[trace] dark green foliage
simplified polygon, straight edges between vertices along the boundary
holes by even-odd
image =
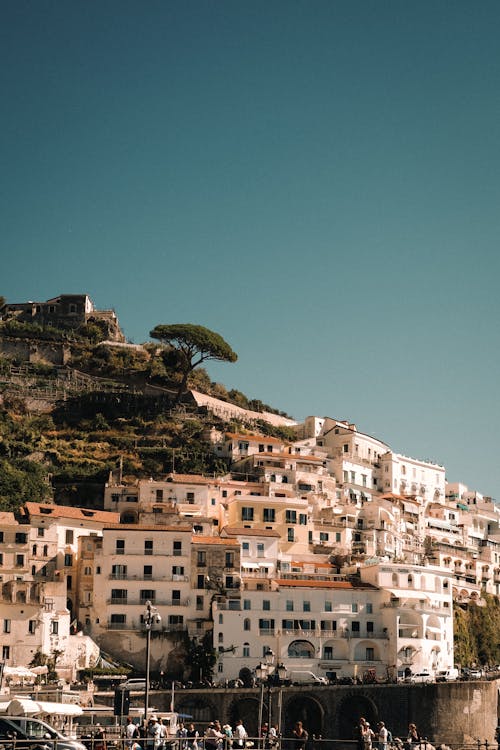
[[[176,357],[175,368],[181,373],[181,381],[178,387],[176,401],[179,401],[186,388],[189,375],[193,370],[207,360],[214,360],[232,362],[237,361],[237,355],[219,334],[203,326],[191,324],[174,324],[168,325],[162,324],[156,326],[150,333],[151,337],[160,341],[168,347],[166,355],[171,359],[173,348]]]
[[[195,683],[199,681],[206,680],[212,681],[214,669],[217,661],[217,655],[212,642],[212,631],[208,631],[201,640],[194,638],[190,640],[186,646],[186,663],[190,669],[190,679]]]
[[[4,458],[0,458],[0,511],[15,511],[24,503],[28,501],[42,502],[51,496],[51,490],[47,480],[47,472],[44,467],[32,461],[25,459],[15,459],[11,460]]]
[[[472,602],[465,606],[455,606],[454,619],[455,662],[463,667],[474,664],[485,665],[494,665],[500,663],[500,601],[498,597],[484,594],[480,605]]]

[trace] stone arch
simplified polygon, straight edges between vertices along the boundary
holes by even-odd
[[[297,721],[301,721],[308,732],[311,739],[313,734],[324,736],[329,733],[324,726],[324,710],[319,701],[301,690],[300,694],[295,695],[287,700],[283,707],[282,718],[282,733],[284,737],[291,737],[293,728]]]
[[[363,717],[370,723],[371,727],[375,727],[379,716],[377,707],[371,698],[358,691],[348,693],[340,702],[336,715],[336,737],[340,739],[353,740],[356,735],[355,729],[359,722],[360,717]]]
[[[216,718],[217,710],[211,702],[204,697],[198,696],[186,696],[176,702],[176,709],[179,713],[183,713],[193,717],[192,720],[196,725],[198,723],[203,724],[207,723]]]
[[[367,648],[373,648],[373,659],[377,661],[381,661],[380,647],[377,641],[373,640],[366,639],[362,639],[357,641],[354,648],[354,660],[363,662],[367,660],[366,651]]]
[[[316,653],[315,648],[310,642],[304,639],[298,639],[293,641],[289,644],[287,653],[288,657],[293,658],[304,658],[308,659],[315,658]]]
[[[242,698],[235,698],[229,708],[229,722],[233,728],[238,719],[242,719],[244,726],[248,733],[249,737],[258,737],[259,696],[246,696]],[[263,716],[267,716],[268,708],[266,701],[264,701],[263,710]]]

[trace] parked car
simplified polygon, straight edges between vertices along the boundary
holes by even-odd
[[[5,750],[14,749],[19,750],[86,750],[85,746],[80,742],[69,738],[42,720],[23,716],[0,716],[0,743]]]
[[[423,671],[411,675],[409,678],[409,682],[413,684],[418,683],[428,683],[433,682],[434,678],[428,671]]]
[[[441,670],[437,673],[436,677],[436,681],[441,682],[449,681],[453,681],[459,679],[460,674],[458,668],[451,668],[446,670]]]
[[[120,690],[127,690],[134,691],[132,690],[140,691],[144,691],[146,688],[146,678],[130,678],[118,686]]]

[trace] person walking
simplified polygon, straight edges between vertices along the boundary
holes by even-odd
[[[195,726],[192,722],[188,725],[187,732],[187,744],[188,750],[198,750],[198,742],[199,734]]]
[[[383,721],[380,721],[377,726],[377,736],[378,750],[388,750],[388,731]]]
[[[301,721],[296,721],[292,734],[293,738],[293,743],[295,750],[305,750],[306,746],[309,736],[307,731],[304,727]]]
[[[233,743],[236,747],[243,748],[248,737],[248,734],[245,728],[241,719],[238,719],[236,723],[235,728],[233,734]]]

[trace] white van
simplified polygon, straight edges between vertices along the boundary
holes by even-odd
[[[288,679],[291,684],[299,684],[322,685],[327,685],[328,681],[325,676],[318,676],[311,671],[303,670],[305,671],[295,670],[291,670],[288,675]]]
[[[458,680],[459,678],[459,670],[456,668],[449,668],[451,669],[437,671],[436,680],[439,682]]]

